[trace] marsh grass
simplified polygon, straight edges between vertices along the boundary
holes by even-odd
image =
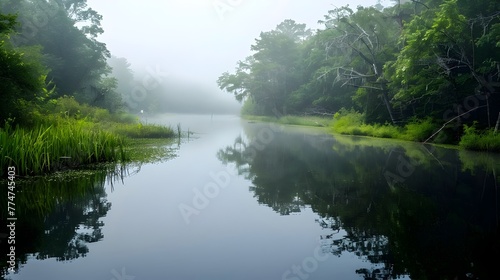
[[[112,162],[119,161],[124,162],[130,160],[130,149],[126,149],[128,143],[127,138],[168,139],[174,138],[175,134],[172,128],[154,124],[130,123],[92,122],[87,119],[77,119],[51,116],[50,121],[43,122],[31,128],[13,128],[8,125],[0,129],[0,164],[1,168],[0,177],[4,177],[8,166],[15,166],[18,175],[23,176],[41,175],[63,169],[71,169],[86,164],[102,162]]]
[[[130,138],[168,138],[176,136],[173,129],[169,127],[153,124],[140,123],[138,116],[124,112],[119,112],[111,113],[104,109],[91,106],[77,102],[74,97],[63,96],[57,99],[53,100],[43,108],[32,107],[33,123],[37,126],[43,125],[47,126],[64,124],[75,125],[91,129],[98,129],[107,131]]]
[[[406,140],[420,142],[424,141],[434,133],[438,127],[432,120],[431,118],[425,118],[427,119],[419,120],[415,119],[406,124],[404,128],[403,132],[400,137],[401,139]]]
[[[124,138],[113,133],[97,129],[93,129],[88,126],[76,122],[71,124],[62,124],[47,126],[41,125],[33,129],[15,128],[15,129],[8,126],[0,130],[0,163],[2,170],[0,174],[3,178],[4,173],[8,166],[15,166],[17,174],[21,176],[38,175],[59,170],[65,168],[69,168],[85,164],[110,161],[127,161],[127,156],[124,150]]]
[[[492,129],[482,132],[477,131],[474,125],[470,126],[464,125],[464,134],[461,138],[459,145],[461,147],[470,150],[476,150],[496,152],[500,152],[500,133],[495,133]]]
[[[84,165],[105,162],[122,162],[130,161],[131,150],[128,146],[130,138],[169,139],[176,137],[173,128],[154,124],[146,124],[140,123],[138,117],[132,114],[124,112],[111,113],[107,110],[79,103],[72,97],[62,97],[51,101],[43,106],[31,105],[30,110],[30,120],[22,127],[13,128],[7,121],[0,130],[0,178],[4,177],[8,166],[14,166],[18,176],[31,176],[40,175],[56,171],[78,168]]]
[[[123,124],[113,124],[109,125],[109,130],[115,133],[126,137],[133,138],[171,138],[175,136],[175,133],[172,128],[164,126],[153,124],[131,123],[127,123]]]
[[[361,113],[351,110],[346,110],[344,109],[335,114],[331,128],[332,127],[333,132],[341,134],[352,135],[371,136],[381,138],[390,138],[403,140],[420,142],[423,141],[433,133],[438,126],[429,118],[422,120],[415,119],[410,121],[405,126],[396,126],[388,123],[382,124],[368,124],[364,123],[364,117]]]
[[[288,115],[278,118],[270,116],[261,116],[247,115],[243,115],[243,118],[250,121],[271,122],[288,125],[312,126],[319,127],[328,127],[332,121],[331,117],[309,116],[300,116]]]
[[[165,161],[170,159],[176,156],[177,147],[175,148],[176,139],[148,139],[143,138],[139,139],[128,139],[127,144],[125,150],[127,154],[130,158],[130,161],[140,163],[156,163]]]
[[[341,134],[351,135],[370,136],[382,138],[390,138],[399,139],[401,138],[402,130],[400,127],[393,126],[389,124],[365,124],[363,120],[364,116],[360,113],[356,112],[352,110],[341,110],[340,112],[335,114],[333,122],[331,126],[333,132]]]

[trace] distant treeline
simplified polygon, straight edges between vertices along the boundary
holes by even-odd
[[[396,1],[392,7],[358,7],[354,10],[347,6],[336,8],[328,12],[320,22],[325,25],[323,29],[313,31],[292,20],[285,20],[272,31],[262,32],[251,47],[254,54],[237,63],[236,72],[222,74],[218,80],[219,87],[234,95],[237,100],[244,102],[243,113],[258,115],[270,115],[303,114],[332,115],[342,108],[353,109],[362,114],[365,123],[387,123],[403,125],[409,122],[430,117],[440,126],[450,120],[458,127],[476,122],[479,128],[494,128],[500,111],[500,2],[485,0],[424,0],[420,1]]]

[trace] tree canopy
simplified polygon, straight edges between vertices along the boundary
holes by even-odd
[[[391,7],[358,7],[354,10],[348,6],[341,7],[328,11],[320,22],[325,27],[314,32],[292,20],[286,20],[271,31],[262,32],[251,47],[253,54],[238,63],[234,73],[224,72],[217,81],[220,88],[235,95],[236,99],[247,104],[251,114],[272,115],[277,110],[282,114],[332,114],[343,108],[352,108],[363,113],[366,122],[404,124],[409,121],[430,116],[441,123],[470,110],[472,117],[467,115],[466,121],[471,123],[475,121],[482,127],[492,127],[500,110],[500,97],[498,93],[500,86],[500,3],[496,1],[446,0],[426,0],[422,1],[395,1]]]
[[[41,101],[49,97],[54,98],[66,95],[73,96],[79,101],[91,105],[105,108],[114,111],[121,107],[120,97],[116,91],[116,81],[109,76],[111,69],[108,65],[107,60],[110,55],[105,44],[97,40],[97,36],[103,32],[100,22],[103,16],[87,6],[86,0],[21,1],[5,0],[0,0],[0,52],[1,60],[0,77],[2,81],[0,88],[3,100],[1,118],[2,122],[8,118],[20,120],[23,102]]]

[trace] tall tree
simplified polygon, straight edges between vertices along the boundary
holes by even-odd
[[[134,89],[133,84],[135,78],[133,72],[130,68],[131,64],[127,60],[126,58],[112,56],[108,59],[108,63],[112,70],[110,75],[116,79],[117,85],[116,90],[126,106],[130,109],[135,109],[132,103],[136,101],[132,100],[132,94]]]
[[[0,104],[0,126],[7,120],[22,122],[26,121],[28,112],[24,109],[26,109],[27,102],[32,102],[41,101],[49,95],[46,85],[46,76],[48,72],[42,65],[40,61],[41,59],[40,48],[34,47],[26,48],[16,48],[10,44],[9,37],[17,24],[15,15],[10,15],[0,14],[0,94],[2,101]]]
[[[331,29],[334,31],[329,33],[331,37],[325,41],[325,51],[336,57],[335,62],[324,69],[325,75],[331,72],[335,73],[337,82],[345,86],[351,86],[359,89],[358,94],[375,94],[383,103],[393,124],[398,121],[393,112],[387,87],[387,82],[383,74],[383,65],[397,53],[397,42],[399,30],[397,21],[386,14],[372,7],[365,8],[360,6],[356,12],[345,6],[329,11],[324,20],[319,22],[324,23],[327,29]]]
[[[310,35],[311,31],[306,28],[305,24],[298,24],[292,20],[286,20],[278,25],[275,30],[261,33],[259,38],[257,38],[255,44],[251,46],[251,50],[255,52],[251,58],[247,58],[246,61],[238,63],[238,67],[235,74],[224,73],[218,80],[219,87],[236,95],[241,100],[248,95],[255,103],[258,106],[260,113],[269,115],[276,114],[276,110],[281,113],[286,113],[286,101],[291,92],[297,89],[302,83],[302,78],[300,74],[299,65],[300,48],[303,43]]]
[[[490,103],[495,104],[498,112],[499,99],[497,94],[500,87],[500,55],[498,42],[500,38],[500,4],[489,1],[468,1],[446,0],[436,7],[432,1],[427,5],[428,9],[413,18],[405,27],[402,39],[406,44],[395,61],[386,65],[388,77],[391,81],[390,86],[395,93],[395,102],[416,104],[422,109],[430,102],[435,104],[442,103],[451,107],[451,102],[460,103],[469,96],[475,96],[474,103],[471,107],[485,107],[483,121],[483,125],[490,126],[494,115],[499,113],[490,114],[490,110],[494,110],[495,105],[491,108]],[[456,110],[457,116],[465,112],[460,108]],[[421,114],[429,113],[424,110],[420,109]]]
[[[42,45],[45,65],[51,70],[48,77],[56,86],[56,92],[57,96],[68,95],[73,95],[80,101],[94,105],[113,104],[112,100],[118,98],[111,87],[113,84],[104,80],[110,71],[106,61],[110,55],[104,43],[97,41],[97,36],[103,32],[100,23],[102,16],[87,6],[86,0],[65,0],[33,1],[23,0],[19,1],[5,0],[0,0],[0,9],[8,12],[17,13],[21,24],[16,30],[18,34],[11,38],[16,46],[27,46]]]

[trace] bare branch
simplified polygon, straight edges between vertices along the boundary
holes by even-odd
[[[458,118],[467,114],[480,108],[486,107],[486,105],[482,105],[484,106],[479,106],[474,108],[453,118],[447,122],[438,130],[434,133],[427,139],[422,143],[426,143],[436,135],[443,129],[444,129],[446,125]]]

